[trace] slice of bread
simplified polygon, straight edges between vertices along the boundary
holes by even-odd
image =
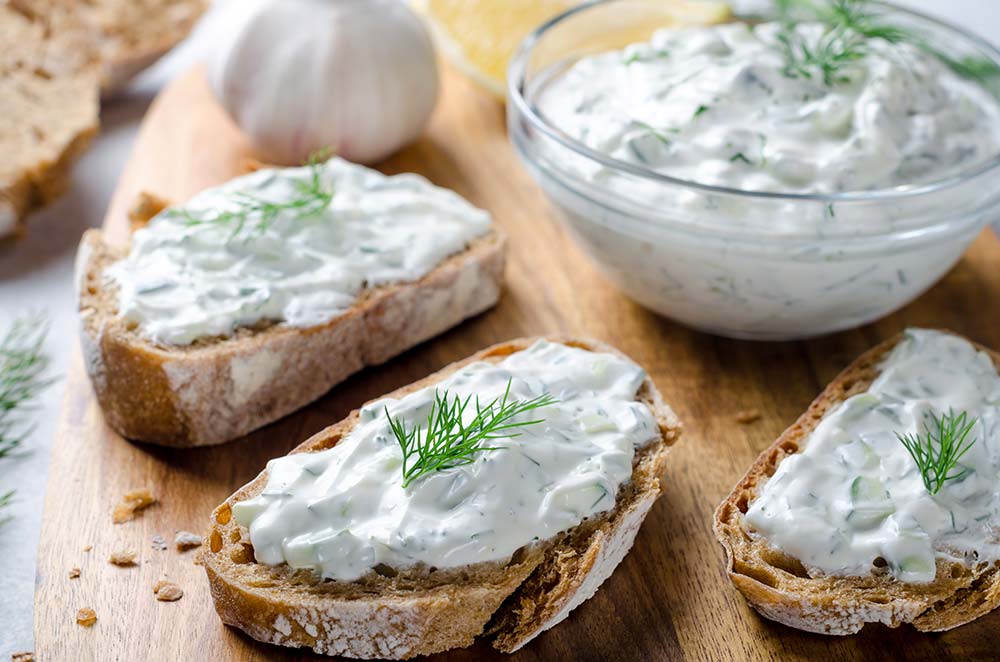
[[[104,92],[114,91],[130,80],[133,76],[153,63],[185,37],[208,6],[207,0],[87,0],[17,0],[15,4],[19,11],[44,25],[54,41],[74,40],[81,46],[89,50],[99,63],[100,85]]]
[[[302,329],[263,322],[225,337],[201,339],[188,346],[163,346],[146,339],[133,324],[118,317],[118,287],[105,278],[104,269],[127,254],[127,248],[108,244],[98,229],[84,233],[77,260],[77,285],[85,365],[108,424],[126,438],[179,447],[210,445],[232,440],[303,407],[366,366],[377,365],[495,305],[499,298],[505,261],[505,237],[494,227],[488,234],[473,241],[465,250],[449,257],[417,281],[363,289],[351,309],[326,323]]]
[[[0,238],[23,233],[25,216],[60,196],[68,186],[71,166],[97,132],[100,94],[118,88],[184,38],[207,6],[206,0],[18,0],[0,5],[0,97],[0,152],[5,156],[0,164]]]
[[[614,510],[593,518],[552,539],[519,549],[508,562],[486,562],[454,569],[408,568],[381,568],[354,582],[324,581],[310,571],[256,564],[248,531],[232,517],[232,505],[257,495],[267,483],[266,470],[215,509],[207,536],[204,563],[217,610],[223,621],[259,640],[294,647],[309,647],[320,653],[361,658],[405,659],[470,645],[477,636],[486,634],[499,651],[514,652],[540,633],[564,620],[572,609],[591,597],[629,551],[642,521],[660,493],[667,452],[680,435],[680,423],[647,376],[636,397],[650,408],[658,423],[661,437],[636,452],[631,480],[620,488]],[[438,382],[472,361],[496,362],[531,345],[537,339],[521,339],[495,345],[387,396],[396,398]],[[342,421],[318,433],[291,452],[315,452],[333,446],[356,426],[359,415],[357,409]],[[591,351],[621,354],[602,343],[554,337],[549,340]]]
[[[68,185],[71,165],[97,132],[99,111],[98,74],[86,57],[70,48],[71,42],[60,44],[49,41],[45,26],[6,6],[0,6],[0,42],[5,45],[0,57],[0,150],[4,156],[0,164],[0,237],[20,233],[23,229],[22,221],[29,212],[50,202],[65,191]]]
[[[730,579],[755,609],[765,617],[810,632],[839,635],[855,633],[867,623],[882,623],[892,627],[911,622],[920,631],[942,631],[967,623],[1000,606],[1000,564],[980,563],[974,567],[938,559],[935,581],[925,584],[907,583],[896,580],[886,568],[875,568],[871,575],[862,577],[811,577],[800,561],[772,547],[760,537],[750,536],[744,523],[744,516],[762,488],[784,458],[796,453],[812,431],[829,411],[850,397],[866,391],[880,373],[879,365],[904,336],[899,335],[875,347],[858,358],[821,393],[804,414],[759,456],[748,472],[715,512],[714,530],[726,553],[726,566]],[[995,365],[1000,369],[1000,354],[976,346],[990,355]]]

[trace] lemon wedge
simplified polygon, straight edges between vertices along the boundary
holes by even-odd
[[[581,3],[577,0],[411,0],[414,7],[427,18],[437,41],[445,55],[461,70],[482,86],[502,99],[506,92],[506,71],[508,63],[521,41],[533,30],[554,16]],[[657,15],[656,28],[678,25],[702,25],[726,21],[730,15],[729,7],[725,3],[694,0],[649,0]],[[621,46],[648,38],[652,29],[621,36]]]

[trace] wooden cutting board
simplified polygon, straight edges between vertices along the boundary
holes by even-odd
[[[686,433],[672,453],[663,496],[648,517],[629,556],[595,596],[565,621],[509,660],[648,660],[885,659],[904,651],[909,659],[987,659],[995,656],[1000,638],[1000,611],[940,636],[870,625],[858,636],[838,638],[807,634],[759,618],[729,584],[711,527],[712,512],[753,460],[854,356],[909,325],[950,327],[988,345],[1000,348],[1000,241],[989,231],[980,236],[964,259],[941,283],[900,313],[861,329],[807,342],[766,344],[728,340],[694,332],[638,307],[607,283],[554,220],[553,212],[511,150],[505,134],[503,106],[448,71],[441,101],[426,137],[381,166],[387,172],[416,171],[491,211],[511,238],[506,290],[499,307],[388,363],[354,377],[311,406],[242,440],[211,449],[174,450],[127,442],[106,427],[77,354],[67,378],[67,392],[54,445],[39,552],[35,606],[36,651],[40,660],[299,660],[304,653],[255,642],[218,621],[196,552],[178,553],[172,543],[176,530],[205,531],[212,508],[259,472],[267,462],[365,402],[493,343],[519,336],[558,332],[591,336],[615,344],[645,367],[686,425]],[[251,148],[211,98],[202,71],[195,70],[167,87],[149,111],[107,216],[106,229],[116,240],[127,237],[126,210],[142,189],[179,201],[240,172]],[[110,511],[127,490],[149,485],[160,501],[135,521],[113,526]],[[186,595],[176,603],[156,602],[151,587],[163,576],[179,583]],[[499,658],[486,643],[442,657],[452,661]],[[110,566],[108,556],[121,548],[139,552],[139,567]],[[93,607],[99,619],[89,630],[74,623],[80,607]],[[757,409],[763,417],[750,425],[736,422],[739,411]],[[158,534],[168,542],[167,550],[155,549],[151,540]],[[74,566],[82,571],[78,580],[67,577]]]

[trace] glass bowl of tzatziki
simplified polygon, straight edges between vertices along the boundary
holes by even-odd
[[[861,325],[898,309],[925,291],[948,271],[987,224],[1000,218],[1000,52],[985,41],[932,18],[882,2],[789,2],[750,15],[736,7],[728,22],[661,29],[673,4],[637,0],[605,0],[584,4],[550,21],[527,38],[509,68],[508,126],[512,143],[574,237],[614,284],[642,305],[689,326],[731,337],[774,340],[808,337]]]

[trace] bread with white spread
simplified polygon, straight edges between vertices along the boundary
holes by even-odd
[[[932,581],[906,582],[895,576],[892,564],[878,558],[869,561],[870,572],[841,574],[819,570],[781,549],[747,523],[748,514],[783,461],[802,452],[807,441],[822,421],[848,399],[866,392],[883,373],[888,357],[908,336],[901,334],[864,353],[831,383],[800,418],[766,449],[715,512],[714,530],[726,553],[726,569],[731,580],[755,610],[765,617],[799,629],[825,634],[844,635],[857,632],[867,623],[882,623],[894,628],[905,622],[924,632],[948,630],[983,616],[1000,605],[1000,564],[984,549],[943,557],[939,546],[930,573]],[[834,508],[835,495],[816,485],[817,497],[830,508]],[[1000,370],[1000,354],[974,345],[996,368]],[[817,543],[837,544],[828,537],[808,532]]]
[[[476,637],[485,636],[502,652],[515,652],[537,635],[565,619],[570,611],[592,596],[627,553],[644,518],[660,493],[667,452],[680,436],[680,424],[649,378],[642,376],[633,402],[647,409],[654,428],[651,440],[635,450],[630,475],[619,489],[613,506],[546,540],[523,545],[508,558],[454,567],[429,567],[425,564],[396,567],[378,566],[355,581],[324,580],[312,570],[292,570],[287,564],[267,565],[257,562],[249,528],[237,522],[233,506],[260,495],[269,481],[266,470],[215,509],[206,541],[205,566],[216,608],[223,621],[262,641],[295,647],[307,647],[324,654],[363,658],[405,659],[470,645]],[[521,339],[493,346],[385,397],[397,399],[437,384],[477,362],[497,363],[534,345],[534,339]],[[291,453],[315,453],[335,446],[361,425],[364,407],[304,442]],[[626,359],[606,344],[552,337],[551,342]],[[491,462],[510,462],[513,458],[497,450]],[[499,486],[513,495],[518,485]]]
[[[205,332],[192,341],[175,344],[160,342],[143,332],[142,326],[120,314],[120,285],[109,276],[109,268],[129,257],[130,247],[110,245],[99,230],[88,231],[82,239],[77,266],[82,341],[85,364],[108,424],[126,438],[173,446],[199,446],[227,442],[299,409],[365,366],[377,365],[469,318],[490,308],[499,298],[505,260],[505,240],[500,231],[490,224],[484,234],[472,238],[464,248],[444,257],[418,279],[364,285],[342,313],[325,317],[321,323],[281,324],[265,317],[249,324],[236,322],[231,333]],[[351,177],[362,169],[335,159],[325,166]],[[144,256],[134,260],[136,273],[143,278],[151,267]],[[308,291],[311,296],[324,295],[323,281]],[[210,285],[206,294],[185,294],[188,298],[213,297]],[[157,213],[163,204],[145,205],[147,212]],[[449,192],[440,192],[461,204],[475,209]],[[257,171],[269,182],[273,171]],[[428,241],[440,243],[441,239],[429,236]],[[206,202],[210,209],[217,199]],[[234,287],[242,287],[238,277]]]

